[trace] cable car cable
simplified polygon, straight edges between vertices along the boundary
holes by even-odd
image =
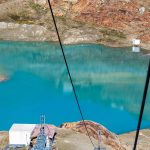
[[[48,0],[49,7],[50,11],[53,21],[57,35],[59,42],[60,46],[63,56],[64,60],[67,70],[69,77],[72,87],[76,102],[77,102],[77,104],[81,117],[86,130],[88,136],[92,145],[93,145],[94,148],[95,146],[90,136],[90,134],[87,128],[83,114],[81,108],[77,95],[75,89],[72,78],[69,68],[66,58],[63,46],[61,40],[58,29],[54,15],[50,0]]]
[[[140,113],[138,122],[136,134],[135,139],[133,150],[136,150],[138,140],[140,128],[141,128],[141,124],[144,110],[145,106],[146,100],[148,89],[150,77],[150,60],[149,58],[149,62],[147,74],[145,85],[143,96],[143,97],[141,105]]]

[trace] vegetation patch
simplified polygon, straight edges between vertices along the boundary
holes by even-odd
[[[66,17],[64,16],[57,16],[56,19],[59,20],[60,20],[65,23],[67,22],[66,19]]]
[[[104,28],[99,30],[101,31],[99,32],[104,33],[102,34],[106,37],[112,37],[116,38],[125,39],[126,37],[124,33],[120,31],[112,29],[106,29]]]
[[[34,22],[32,18],[31,19],[27,12],[23,11],[22,12],[10,13],[7,14],[10,20],[15,22],[20,23],[33,24]]]
[[[48,11],[48,9],[40,5],[33,2],[34,1],[29,1],[29,5],[32,9],[36,11],[36,13],[41,14],[46,14]]]

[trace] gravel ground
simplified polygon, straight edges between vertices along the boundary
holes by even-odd
[[[142,130],[140,131],[138,143],[137,150],[150,150],[150,129],[144,129],[146,130]],[[136,132],[135,134],[135,132],[131,132],[129,133],[123,134],[119,136],[119,137],[123,144],[127,146],[127,150],[132,150],[133,148],[135,137]]]

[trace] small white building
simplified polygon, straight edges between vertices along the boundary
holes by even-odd
[[[140,43],[141,43],[140,39],[133,39],[132,42],[133,47],[132,45],[132,51],[135,52],[140,52]]]
[[[36,125],[37,124],[13,124],[9,131],[9,144],[12,145],[26,145],[26,146],[30,144],[31,136],[31,135]]]
[[[140,39],[133,39],[132,42],[133,45],[139,46],[141,42]]]

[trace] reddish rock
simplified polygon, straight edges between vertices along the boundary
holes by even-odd
[[[143,15],[140,14],[139,10],[142,5],[141,1],[140,3],[136,0],[84,0],[79,0],[75,3],[71,4],[66,0],[63,1],[53,0],[53,7],[56,11],[55,12],[56,16],[62,16],[70,18],[75,21],[84,23],[89,24],[96,27],[103,27],[105,28],[118,30],[122,32],[127,35],[135,35],[139,36],[143,35],[144,37],[146,36],[146,38],[142,38],[142,43],[147,42],[147,40],[150,40],[150,38],[146,35],[144,35],[147,30],[149,31],[148,34],[150,34],[150,14],[147,7]],[[63,10],[64,12],[63,14],[58,11]],[[144,4],[148,3],[147,1],[142,3]]]
[[[149,33],[145,33],[147,34],[142,35],[138,38],[142,39],[140,40],[146,42],[150,42],[150,34]]]
[[[98,136],[97,134],[99,130],[101,133],[101,138],[103,142],[107,145],[111,146],[113,149],[118,150],[125,150],[125,147],[122,147],[122,146],[117,136],[117,135],[114,134],[107,129],[103,126],[97,123],[89,121],[85,121],[85,123],[85,125],[83,122],[82,121],[78,122],[70,123],[65,123],[61,125],[61,128],[72,129],[72,130],[80,133],[87,134],[87,132],[85,126],[86,123],[86,126],[90,136],[98,140]]]

